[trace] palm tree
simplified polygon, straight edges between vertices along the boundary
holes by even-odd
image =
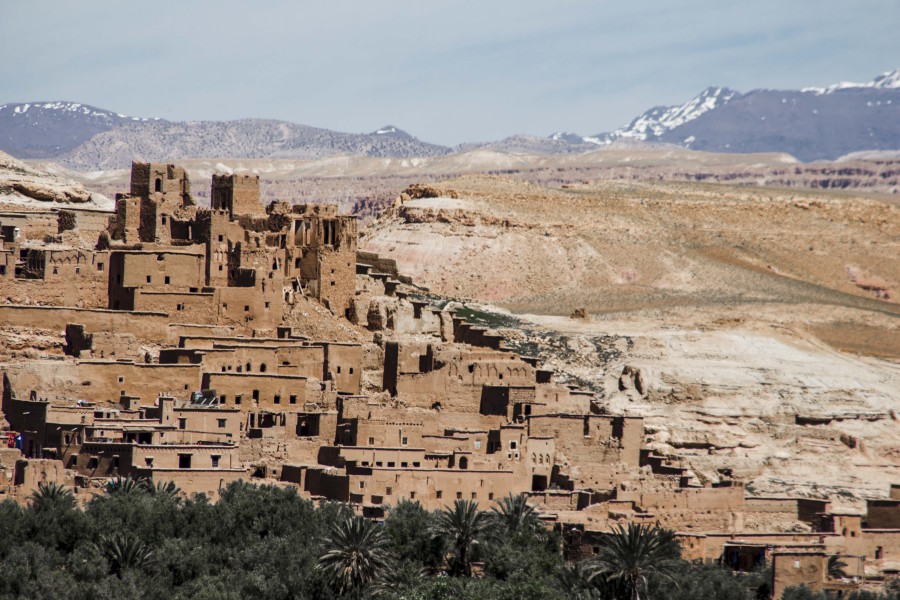
[[[511,535],[519,533],[543,533],[545,529],[534,508],[527,503],[527,497],[523,494],[516,495],[510,494],[497,502],[497,506],[492,507],[494,517],[504,528]]]
[[[389,541],[381,525],[358,516],[353,516],[339,521],[334,525],[324,544],[325,553],[319,558],[316,568],[329,576],[340,594],[350,594],[359,599],[365,590],[385,574],[390,564]]]
[[[105,489],[106,495],[132,496],[142,494],[146,491],[141,481],[133,478],[130,475],[126,477],[117,477],[108,481]]]
[[[652,575],[670,579],[679,564],[681,549],[671,530],[661,528],[658,524],[653,526],[629,523],[627,527],[618,524],[614,532],[605,536],[605,542],[593,560],[594,578],[621,589],[622,597],[634,600],[640,600],[641,594],[647,592],[648,578]]]
[[[100,553],[106,558],[110,566],[112,573],[120,576],[125,568],[140,568],[148,564],[153,559],[153,550],[144,542],[138,538],[128,533],[120,533],[110,536],[101,535],[99,540],[95,545]]]
[[[33,491],[30,497],[31,508],[36,511],[41,511],[58,509],[64,511],[69,510],[75,507],[76,503],[75,497],[71,491],[63,486],[53,482],[47,483],[39,482],[37,490]]]
[[[827,563],[827,574],[830,579],[843,579],[849,577],[845,570],[849,564],[842,560],[839,555],[836,554],[829,557]]]
[[[572,600],[598,600],[602,597],[595,583],[593,575],[594,571],[586,561],[581,562],[567,563],[563,565],[557,577],[561,586]]]
[[[479,510],[477,501],[456,500],[453,507],[446,507],[438,516],[433,533],[443,539],[450,547],[453,561],[450,565],[451,573],[472,576],[472,552],[489,533],[491,528],[491,521],[488,512]]]
[[[140,482],[141,486],[145,492],[152,496],[164,496],[173,499],[177,499],[182,490],[176,485],[174,481],[158,481],[154,483],[151,479],[144,479]]]

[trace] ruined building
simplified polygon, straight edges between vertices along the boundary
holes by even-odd
[[[657,522],[678,532],[687,558],[723,561],[738,570],[748,570],[767,560],[774,564],[776,598],[787,584],[805,583],[816,589],[847,589],[884,576],[900,561],[900,487],[869,503],[866,514],[845,514],[823,499],[756,497],[725,475],[715,482],[699,482],[686,468],[646,448],[643,421],[638,415],[609,413],[586,391],[558,383],[536,360],[507,349],[502,337],[435,306],[386,258],[358,252],[356,218],[338,215],[334,206],[260,202],[259,177],[239,174],[212,176],[210,209],[196,205],[185,170],[173,165],[135,163],[129,193],[117,195],[115,212],[68,210],[0,211],[0,319],[8,329],[54,340],[41,348],[4,356],[2,410],[8,448],[0,449],[0,496],[23,501],[40,481],[55,481],[74,488],[85,499],[114,476],[173,481],[186,493],[204,492],[214,498],[224,485],[238,479],[266,480],[296,487],[310,498],[351,502],[364,514],[378,519],[386,506],[407,498],[435,510],[457,499],[477,500],[484,507],[509,494],[527,494],[549,526],[560,530],[569,558],[591,555],[616,522]],[[856,581],[830,581],[822,561],[835,554],[855,558]]]

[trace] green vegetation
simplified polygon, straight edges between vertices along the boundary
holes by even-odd
[[[864,590],[844,593],[841,600],[900,600],[900,582],[894,581],[888,585],[886,590],[882,593],[877,593]],[[787,588],[782,596],[782,600],[837,600],[837,595],[833,592],[824,591],[820,592],[814,592],[805,586]]]
[[[116,480],[79,510],[71,491],[49,485],[39,488],[26,508],[7,502],[0,504],[0,599],[82,600],[129,599],[188,600],[383,598],[389,600],[516,600],[539,599],[632,600],[743,599],[752,596],[764,577],[735,575],[716,565],[697,565],[681,560],[671,532],[657,528],[626,527],[609,536],[597,556],[578,563],[564,563],[560,536],[543,528],[523,497],[509,496],[482,510],[475,502],[459,501],[441,511],[430,512],[408,500],[389,508],[383,523],[362,519],[348,506],[336,503],[315,504],[299,497],[295,489],[235,483],[226,488],[215,505],[201,495],[184,501],[172,485]]]

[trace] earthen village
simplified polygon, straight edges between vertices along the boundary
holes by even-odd
[[[549,530],[561,532],[564,556],[572,560],[596,554],[604,532],[621,523],[657,523],[676,532],[686,559],[722,562],[737,571],[749,571],[768,561],[773,566],[772,595],[778,599],[788,585],[839,591],[877,588],[898,575],[900,567],[900,482],[883,481],[885,496],[868,502],[866,513],[839,511],[826,498],[758,497],[724,471],[717,482],[699,482],[685,467],[646,448],[642,418],[628,414],[610,414],[589,392],[561,384],[537,360],[508,350],[501,335],[470,323],[430,301],[391,259],[357,250],[357,217],[340,215],[334,206],[261,201],[257,175],[213,175],[208,209],[196,205],[185,170],[175,165],[133,163],[130,192],[117,195],[114,213],[74,208],[0,212],[0,323],[24,333],[35,326],[64,334],[64,355],[7,349],[4,356],[0,462],[0,498],[24,504],[41,483],[65,486],[84,504],[117,477],[175,483],[185,495],[202,493],[214,500],[229,483],[240,480],[294,487],[310,500],[349,502],[360,515],[378,521],[389,507],[405,498],[432,511],[464,498],[487,507],[510,494],[524,494]],[[846,565],[846,577],[829,577],[828,558],[837,554]]]

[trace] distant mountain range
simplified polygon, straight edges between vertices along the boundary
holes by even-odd
[[[0,105],[0,149],[18,158],[49,159],[78,170],[100,170],[126,167],[132,160],[164,161],[191,158],[282,158],[315,159],[339,155],[382,157],[426,157],[479,148],[511,152],[549,154],[585,152],[616,143],[660,143],[705,151],[731,153],[786,152],[803,161],[828,160],[859,151],[900,150],[900,68],[865,83],[841,83],[822,88],[794,90],[755,90],[743,93],[725,88],[709,88],[682,105],[651,108],[618,130],[587,136],[566,132],[545,137],[517,135],[495,142],[463,145],[453,148],[423,142],[391,124],[366,134],[344,133],[282,121],[258,119],[177,122],[131,117],[76,102],[35,102]]]
[[[247,119],[228,121],[194,121],[182,122],[130,117],[84,104],[58,101],[0,105],[0,150],[22,159],[49,159],[78,170],[100,170],[127,167],[132,160],[162,161],[192,158],[284,158],[315,159],[342,154],[359,156],[390,157],[436,156],[451,153],[449,148],[422,142],[396,127],[389,125],[367,134],[344,133],[277,120]]]

